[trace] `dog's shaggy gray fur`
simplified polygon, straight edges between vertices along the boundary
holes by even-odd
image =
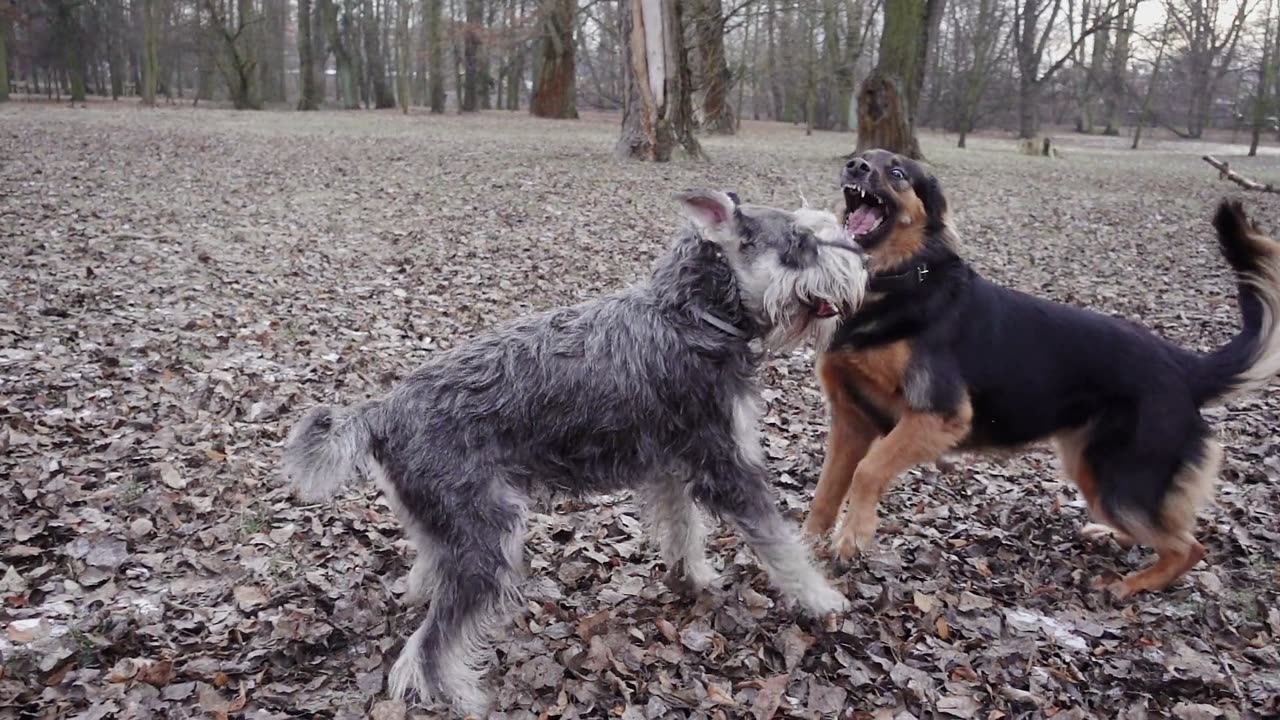
[[[765,347],[786,347],[812,335],[825,344],[840,319],[826,316],[832,307],[850,313],[860,304],[866,280],[862,260],[833,214],[806,209],[791,212],[739,203],[722,192],[694,191],[678,196],[693,224],[658,263],[649,282],[600,299],[512,321],[431,361],[382,398],[342,411],[327,406],[313,409],[298,422],[285,445],[284,466],[302,499],[327,499],[358,473],[378,481],[420,552],[409,576],[409,598],[430,604],[392,669],[389,682],[393,695],[439,696],[462,711],[485,714],[489,699],[481,683],[492,639],[521,601],[518,589],[526,507],[539,490],[586,494],[636,488],[671,577],[679,587],[703,588],[716,577],[703,549],[705,534],[695,503],[736,525],[779,589],[809,612],[819,614],[846,609],[846,599],[828,584],[776,507],[757,433],[760,410],[754,377],[762,355],[751,341],[764,340]]]

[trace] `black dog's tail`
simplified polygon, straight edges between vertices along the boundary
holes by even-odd
[[[371,449],[372,434],[370,412],[377,403],[371,402],[348,409],[339,409],[326,405],[313,408],[294,426],[284,447],[283,466],[285,476],[291,482],[298,497],[309,502],[324,501],[336,495],[347,482],[364,473],[365,461]]]
[[[1242,330],[1226,345],[1214,352],[1201,357],[1196,380],[1196,394],[1200,404],[1266,386],[1280,371],[1280,245],[1262,232],[1247,216],[1239,201],[1223,201],[1219,206],[1213,220],[1223,255],[1237,275],[1238,300],[1242,316]]]

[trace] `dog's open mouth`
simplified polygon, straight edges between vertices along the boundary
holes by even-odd
[[[819,298],[805,303],[805,305],[813,317],[820,319],[825,319],[839,316],[841,313],[834,304],[824,299]]]
[[[874,191],[852,184],[842,186],[846,207],[845,228],[854,241],[865,246],[885,225],[885,220],[891,210],[890,203]]]

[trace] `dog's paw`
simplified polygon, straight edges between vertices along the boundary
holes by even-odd
[[[819,540],[825,535],[832,530],[834,523],[834,517],[829,521],[811,512],[802,526],[802,537],[809,542],[814,542]]]
[[[875,530],[874,525],[858,527],[846,527],[839,533],[833,541],[833,547],[839,560],[849,562],[869,552],[873,546]]]
[[[1091,522],[1083,526],[1078,533],[1085,540],[1096,543],[1103,543],[1110,539],[1114,540],[1120,547],[1129,548],[1136,544],[1134,539],[1125,533],[1104,524]]]
[[[799,599],[801,605],[807,613],[816,617],[824,617],[831,614],[842,614],[850,611],[851,605],[847,597],[833,587],[825,586],[814,591]]]
[[[1108,594],[1111,598],[1118,601],[1125,600],[1140,592],[1141,588],[1136,588],[1124,578],[1117,578],[1115,574],[1096,578],[1092,584],[1094,589]]]
[[[679,594],[692,597],[704,592],[717,589],[721,581],[721,577],[711,566],[709,562],[703,561],[668,571],[664,576],[664,582],[673,591]]]

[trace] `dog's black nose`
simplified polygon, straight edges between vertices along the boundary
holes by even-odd
[[[846,164],[845,169],[848,174],[855,177],[869,173],[871,168],[870,164],[865,159],[859,158],[850,159]]]

